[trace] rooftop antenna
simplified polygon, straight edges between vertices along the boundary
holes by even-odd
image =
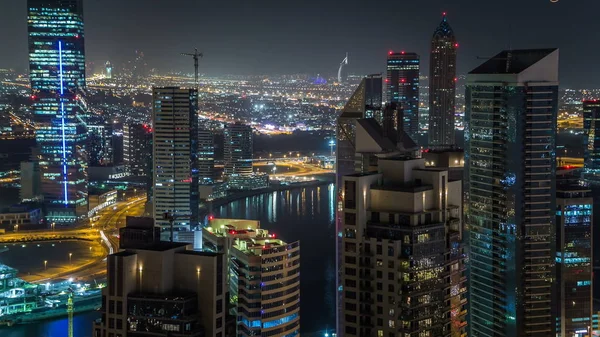
[[[181,55],[186,56],[191,56],[194,60],[195,78],[195,82],[196,90],[200,89],[199,88],[198,76],[199,58],[203,57],[203,53],[198,52],[197,48],[196,47],[194,53],[181,53]]]

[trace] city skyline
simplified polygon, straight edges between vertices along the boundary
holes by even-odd
[[[227,74],[263,74],[302,73],[335,75],[341,58],[348,52],[350,56],[349,72],[360,74],[383,72],[385,67],[384,61],[388,50],[411,50],[421,55],[428,55],[428,41],[431,37],[431,27],[439,22],[442,12],[446,11],[459,38],[458,74],[463,74],[480,63],[477,57],[490,57],[497,49],[515,48],[559,47],[563,52],[563,64],[570,64],[569,68],[562,68],[562,83],[568,86],[584,87],[597,86],[598,70],[591,69],[594,53],[580,53],[576,51],[589,47],[584,36],[570,32],[568,18],[577,14],[579,29],[594,32],[599,26],[591,16],[600,5],[596,3],[583,5],[568,1],[553,4],[545,1],[525,4],[512,0],[504,1],[505,6],[464,0],[451,5],[435,0],[401,7],[384,2],[368,5],[352,1],[346,4],[343,15],[336,15],[340,10],[334,1],[321,2],[318,10],[297,4],[279,4],[269,1],[260,6],[249,6],[237,1],[231,1],[227,4],[197,4],[184,0],[174,1],[180,6],[171,6],[174,2],[157,2],[140,6],[138,0],[122,2],[111,0],[101,2],[90,0],[85,3],[86,32],[88,60],[101,69],[107,60],[116,66],[134,58],[136,50],[143,51],[150,66],[170,64],[160,71],[191,71],[188,59],[178,56],[179,52],[189,52],[196,47],[205,52],[205,58],[201,62],[201,71],[210,75]],[[25,0],[0,4],[0,30],[13,33],[7,37],[4,51],[0,53],[0,66],[24,70],[27,49],[22,37],[26,30],[26,21],[20,14],[25,8]],[[393,15],[403,22],[415,20],[410,31],[394,28],[382,18],[382,25],[357,28],[344,26],[343,21],[367,13],[373,13],[384,3],[388,5],[383,17]],[[292,24],[287,23],[289,13],[294,13],[294,18],[305,16],[318,24],[307,24],[302,20]],[[227,25],[222,23],[237,12],[245,14]],[[510,27],[501,24],[508,15],[513,19]],[[160,25],[154,19],[156,12],[165,18]],[[429,69],[429,59],[425,56],[422,61],[423,69]],[[153,42],[162,39],[168,40],[169,48],[164,48],[164,44]],[[136,12],[136,20],[131,20],[128,13]],[[110,28],[106,24],[106,17],[110,17]],[[517,4],[520,11],[511,11]],[[197,30],[197,39],[191,38]],[[165,29],[167,23],[172,30]]]

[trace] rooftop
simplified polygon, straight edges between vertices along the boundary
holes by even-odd
[[[469,74],[519,74],[525,70],[557,50],[557,48],[548,48],[546,49],[535,49],[513,50],[505,50],[491,58],[470,72]]]
[[[416,193],[431,190],[433,190],[433,186],[429,185],[417,184],[405,184],[401,185],[391,184],[387,184],[385,185],[375,185],[371,186],[372,190],[395,191],[399,192]]]
[[[262,255],[262,250],[278,246],[287,245],[283,240],[277,239],[275,234],[271,233],[267,230],[259,228],[259,222],[251,220],[227,219],[214,219],[210,221],[210,226],[203,229],[216,237],[227,238],[233,241],[232,246],[237,249],[249,255]]]

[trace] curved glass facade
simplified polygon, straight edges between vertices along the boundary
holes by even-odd
[[[87,212],[87,179],[86,128],[80,118],[86,110],[82,97],[82,93],[85,86],[85,65],[83,12],[81,0],[28,0],[28,20],[30,77],[36,128],[36,137],[43,192],[47,221],[68,224],[81,219]]]

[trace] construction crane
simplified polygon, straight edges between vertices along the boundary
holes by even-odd
[[[196,47],[194,53],[181,53],[181,55],[186,56],[190,56],[194,59],[195,77],[195,84],[197,91],[199,88],[198,78],[199,58],[203,57],[203,53],[199,53],[197,48]]]

